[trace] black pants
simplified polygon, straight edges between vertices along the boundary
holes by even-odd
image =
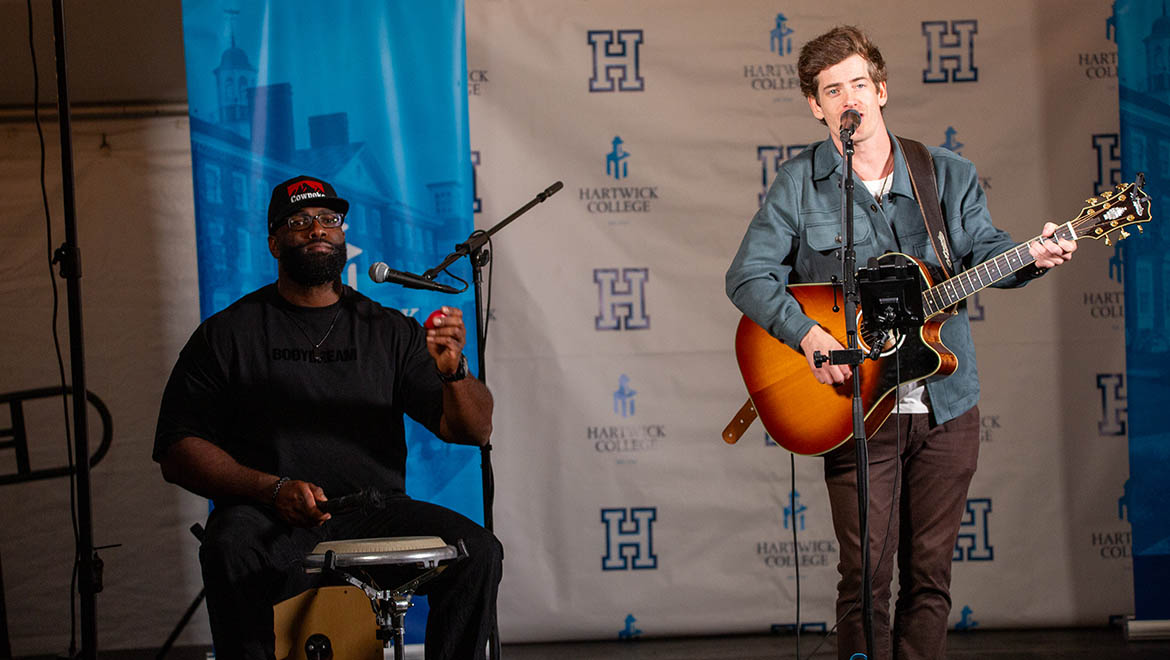
[[[502,571],[502,546],[492,533],[463,516],[443,507],[401,496],[392,498],[388,506],[372,515],[359,512],[337,515],[320,527],[309,529],[291,527],[279,519],[273,509],[261,506],[233,505],[216,508],[210,515],[200,553],[212,634],[217,657],[226,660],[245,659],[270,660],[275,657],[272,606],[309,588],[325,584],[321,576],[305,575],[300,562],[321,541],[398,536],[439,536],[452,545],[462,538],[470,556],[465,560],[448,563],[448,568],[418,591],[427,595],[430,608],[425,641],[427,660],[484,659],[485,645],[496,614],[496,595]],[[398,583],[382,582],[382,576],[373,573],[382,588],[392,588]]]

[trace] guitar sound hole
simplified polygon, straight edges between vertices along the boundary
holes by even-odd
[[[864,318],[859,318],[858,325],[859,339],[865,352],[869,353],[879,342],[882,346],[880,354],[881,357],[887,357],[900,349],[905,340],[905,335],[900,331],[896,329],[887,334],[869,326]]]

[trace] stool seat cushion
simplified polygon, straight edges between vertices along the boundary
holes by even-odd
[[[394,537],[342,540],[325,542],[319,544],[313,549],[312,554],[321,555],[330,550],[337,554],[363,554],[436,549],[446,547],[447,543],[442,538],[430,536],[413,536],[409,537]]]

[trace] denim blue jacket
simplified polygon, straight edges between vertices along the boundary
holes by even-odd
[[[789,283],[827,282],[842,271],[836,252],[839,247],[841,196],[840,184],[843,159],[830,140],[823,140],[781,165],[761,207],[753,218],[726,277],[726,293],[738,309],[778,339],[798,350],[799,342],[816,322],[805,314],[786,288]],[[880,205],[854,175],[854,228],[857,264],[865,265],[869,259],[896,250],[937,266],[938,259],[929,240],[920,208],[914,197],[905,158],[896,139],[891,135],[894,153],[894,177],[888,198]],[[948,150],[931,146],[943,217],[948,230],[954,265],[957,272],[974,266],[1016,245],[1008,234],[993,226],[974,164]],[[942,326],[942,342],[957,355],[959,366],[953,375],[926,383],[936,422],[946,422],[976,405],[979,397],[979,385],[965,301],[956,315]],[[1020,286],[1035,275],[1033,268],[1004,279],[994,286],[1004,288]]]

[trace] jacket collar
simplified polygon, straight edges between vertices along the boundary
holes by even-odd
[[[817,181],[826,179],[836,173],[839,177],[843,164],[843,157],[837,150],[831,139],[826,139],[814,145],[813,164],[813,180]],[[891,194],[901,195],[910,198],[914,197],[913,188],[909,180],[908,169],[901,147],[897,139],[892,133],[888,133],[891,141],[894,159],[894,180],[890,190]],[[855,181],[860,182],[855,175]]]

